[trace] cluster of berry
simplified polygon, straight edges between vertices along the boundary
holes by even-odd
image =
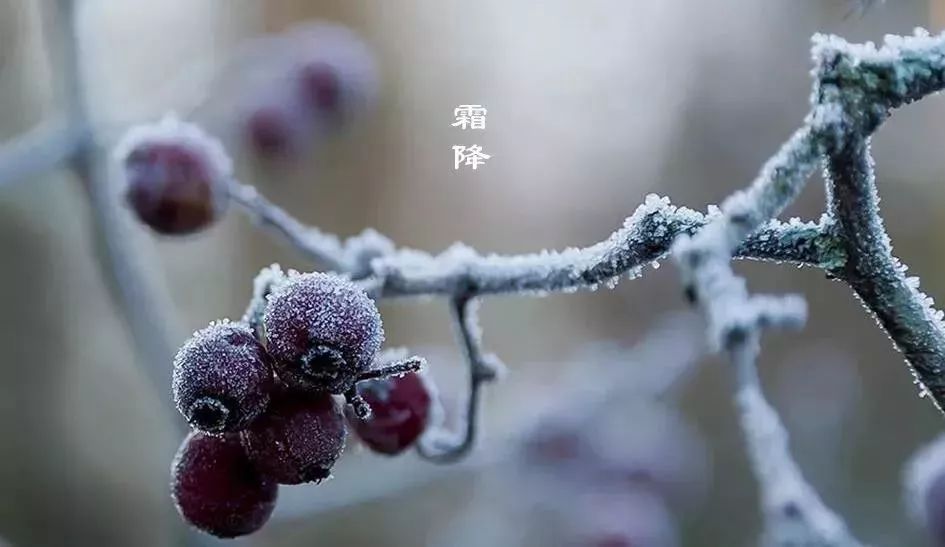
[[[363,443],[377,453],[396,455],[415,443],[428,425],[432,395],[419,370],[422,359],[414,358],[374,365],[384,334],[377,306],[360,287],[336,275],[317,273],[301,274],[291,273],[272,286],[256,330],[245,323],[218,322],[198,332],[181,349],[175,359],[172,387],[177,408],[195,430],[184,441],[172,465],[172,493],[179,512],[191,524],[218,537],[234,537],[255,532],[266,522],[274,509],[278,485],[318,482],[328,477],[345,447],[347,420]],[[351,405],[347,412],[336,396],[343,396]]]
[[[327,23],[307,23],[290,29],[282,34],[266,38],[254,49],[262,55],[261,67],[253,67],[260,76],[245,85],[238,119],[243,126],[236,128],[256,154],[265,160],[291,157],[300,153],[321,136],[335,133],[362,113],[369,111],[375,102],[378,84],[377,70],[372,52],[356,34],[344,27]]]

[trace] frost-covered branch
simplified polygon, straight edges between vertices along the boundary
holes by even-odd
[[[763,398],[755,369],[761,326],[802,323],[805,305],[798,297],[749,296],[744,280],[733,275],[729,262],[736,247],[757,228],[780,213],[799,193],[819,158],[827,156],[829,213],[824,223],[841,260],[827,271],[841,275],[875,313],[937,401],[943,393],[942,366],[945,344],[940,314],[906,277],[893,255],[879,215],[867,140],[894,108],[914,101],[945,87],[945,39],[920,33],[914,38],[887,37],[885,47],[850,45],[835,37],[815,37],[816,76],[811,112],[804,125],[767,164],[747,190],[736,192],[722,204],[722,214],[693,236],[682,236],[674,248],[686,292],[706,313],[711,341],[731,356],[739,382],[738,400],[744,429],[764,499],[767,541],[773,545],[811,544],[829,546],[858,545],[835,514],[825,507],[800,473],[787,448],[787,439],[776,413]]]
[[[230,180],[228,186],[229,194],[234,201],[245,210],[258,225],[273,232],[306,257],[329,270],[348,273],[355,278],[364,277],[363,269],[371,258],[392,251],[392,245],[388,239],[369,229],[357,237],[343,242],[336,236],[322,232],[316,228],[305,225],[271,202],[253,187]]]
[[[346,240],[305,225],[265,198],[254,187],[233,182],[230,195],[260,224],[271,229],[304,255],[333,270],[350,275],[353,279],[372,278],[369,284],[378,297],[392,297],[466,294],[475,295],[533,292],[569,291],[616,282],[622,274],[637,277],[644,266],[665,257],[673,241],[679,234],[695,232],[719,214],[715,211],[705,214],[671,204],[668,199],[650,195],[624,223],[605,240],[587,247],[513,255],[485,255],[465,245],[457,244],[437,255],[407,248],[395,250],[391,240],[371,229]],[[784,223],[772,221],[743,242],[734,252],[737,258],[782,262],[825,268],[843,261],[830,235],[824,233],[820,224],[795,221]]]
[[[869,136],[889,114],[891,109],[916,101],[945,87],[945,34],[933,38],[919,32],[915,37],[887,37],[884,47],[850,45],[829,37],[819,39],[821,85],[818,95],[840,101],[848,125],[861,131],[851,131],[839,145],[831,148],[825,163],[828,181],[828,204],[831,221],[829,231],[835,234],[849,260],[832,273],[848,283],[871,311],[905,357],[922,389],[921,395],[928,394],[940,410],[945,406],[945,327],[942,322],[942,311],[934,309],[932,299],[918,290],[919,278],[906,276],[906,267],[893,256],[892,247],[879,213],[879,200],[869,147]]]
[[[906,276],[906,267],[893,256],[890,242],[879,216],[878,202],[868,140],[852,141],[846,148],[832,152],[826,164],[833,195],[832,211],[837,232],[841,234],[849,259],[837,274],[852,287],[858,296],[871,311],[905,357],[922,388],[922,395],[929,394],[940,410],[945,397],[945,329],[942,322],[942,312],[934,309],[932,299],[919,291],[919,278]]]
[[[863,545],[851,535],[842,519],[825,506],[816,492],[803,477],[789,450],[788,436],[777,413],[763,395],[756,371],[757,345],[753,342],[739,345],[732,353],[738,385],[735,398],[752,468],[760,484],[761,506],[765,522],[763,544],[770,547],[792,546],[855,547]]]
[[[469,387],[465,407],[458,415],[458,432],[454,434],[445,430],[428,432],[417,446],[417,453],[425,459],[439,463],[452,463],[466,456],[474,446],[477,435],[481,388],[484,383],[494,380],[503,367],[501,362],[496,355],[483,353],[481,338],[482,334],[478,322],[477,308],[478,302],[468,295],[458,295],[451,300],[454,324],[468,370]]]

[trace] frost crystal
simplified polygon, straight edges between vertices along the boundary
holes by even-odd
[[[148,145],[160,144],[181,146],[198,154],[204,159],[214,180],[224,182],[233,177],[233,163],[220,141],[212,137],[197,125],[180,120],[175,114],[169,113],[156,123],[137,125],[128,130],[113,150],[113,157],[121,165],[132,152]]]

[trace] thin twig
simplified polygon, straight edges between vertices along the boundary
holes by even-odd
[[[88,137],[87,129],[75,123],[59,121],[42,124],[23,134],[0,144],[0,187],[24,181],[62,165],[69,160]]]
[[[417,452],[423,458],[436,463],[452,463],[465,457],[471,450],[475,444],[478,428],[478,419],[482,385],[495,379],[499,370],[504,368],[496,355],[483,353],[481,346],[481,333],[478,323],[476,309],[477,303],[466,294],[452,298],[453,321],[468,368],[468,379],[469,385],[465,407],[458,417],[459,424],[458,433],[454,434],[444,430],[428,432],[417,446]]]
[[[755,474],[759,479],[762,511],[765,521],[763,545],[775,547],[788,546],[858,547],[862,544],[852,536],[843,520],[826,506],[815,491],[804,478],[788,448],[788,436],[777,413],[763,395],[756,370],[757,341],[753,340],[737,346],[731,353],[732,362],[736,369],[737,387],[735,400],[749,456]]]

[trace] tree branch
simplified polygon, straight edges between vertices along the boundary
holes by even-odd
[[[122,213],[110,183],[108,157],[98,144],[90,131],[82,131],[70,155],[63,158],[82,185],[91,206],[97,244],[104,277],[113,281],[107,284],[129,324],[130,333],[150,381],[161,390],[165,390],[170,378],[171,364],[179,336],[174,326],[173,315],[167,309],[168,298],[160,292],[131,235],[136,229]],[[64,37],[64,57],[61,71],[63,79],[64,97],[71,121],[70,127],[89,128],[90,124],[84,84],[81,72],[80,44],[77,32],[74,0],[57,0],[57,26]],[[173,421],[181,431],[185,430],[181,420]]]
[[[78,124],[67,122],[41,124],[24,134],[0,144],[0,187],[25,180],[60,166],[76,153],[79,148],[88,138],[88,129]]]

